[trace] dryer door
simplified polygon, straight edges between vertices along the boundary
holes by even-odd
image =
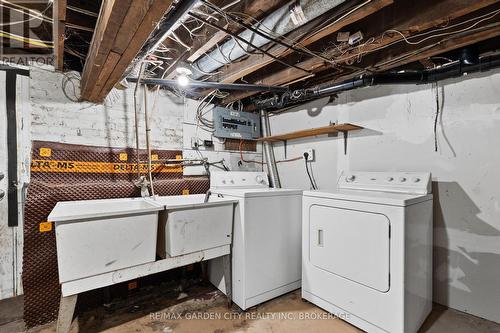
[[[309,212],[310,216],[310,262],[317,267],[359,284],[363,285],[381,292],[387,292],[390,288],[389,268],[390,258],[390,221],[384,214],[318,205],[312,205]]]

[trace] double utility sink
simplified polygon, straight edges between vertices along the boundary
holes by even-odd
[[[55,223],[59,277],[61,283],[147,263],[160,259],[164,259],[231,244],[234,207],[235,201],[211,196],[209,202],[204,202],[205,195],[170,196],[149,198],[130,198],[58,202],[47,219]]]

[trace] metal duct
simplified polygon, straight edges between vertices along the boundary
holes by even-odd
[[[272,143],[264,140],[263,145],[263,150],[265,158],[267,164],[268,172],[270,180],[270,185],[274,188],[281,188],[281,186],[274,154]],[[270,126],[268,114],[266,110],[260,110],[261,120],[261,124],[263,136],[271,136],[270,130]]]
[[[186,13],[200,5],[199,0],[185,0],[181,1],[175,2],[170,10],[165,16],[162,21],[157,30],[153,32],[149,39],[146,42],[139,53],[135,58],[142,59],[148,54],[153,51],[166,39],[168,35],[174,31],[182,24],[186,17]]]
[[[278,9],[261,21],[260,24],[255,24],[252,28],[267,31],[271,30],[275,35],[284,35],[298,28],[313,19],[338,6],[347,0],[296,0]],[[243,50],[233,38],[194,63],[193,67],[195,71],[193,78],[197,79],[205,75],[201,72],[213,72],[224,65],[229,63],[245,55],[246,51],[250,51],[252,47],[242,42],[238,43],[247,50]],[[270,40],[249,30],[246,30],[238,35],[258,47],[268,44]],[[296,2],[299,3],[306,19],[295,25],[292,21],[290,14],[290,5]]]

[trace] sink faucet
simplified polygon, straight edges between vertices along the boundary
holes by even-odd
[[[208,190],[205,195],[204,199],[204,203],[207,203],[211,194],[211,192],[212,191]]]
[[[134,182],[137,187],[141,189],[141,197],[149,197],[150,195],[148,187],[149,183],[145,176],[141,176],[136,182]]]

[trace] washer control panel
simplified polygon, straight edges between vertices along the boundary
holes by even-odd
[[[431,174],[428,172],[362,172],[350,171],[348,172],[343,172],[338,182],[338,188],[345,189],[369,190],[376,191],[421,194],[426,194],[431,193]]]
[[[268,175],[264,172],[256,172],[234,171],[225,172],[221,171],[211,172],[210,179],[211,187],[212,189],[221,188],[268,188],[269,186]]]

